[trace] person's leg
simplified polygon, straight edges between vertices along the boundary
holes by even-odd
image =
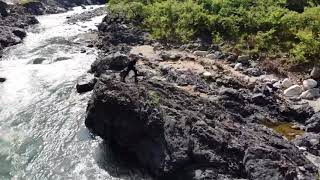
[[[131,69],[126,69],[122,71],[121,74],[121,81],[124,82],[125,82],[125,79],[128,74],[129,74],[130,70]]]
[[[135,83],[136,82],[138,82],[138,73],[136,68],[135,67],[132,69],[134,72]]]

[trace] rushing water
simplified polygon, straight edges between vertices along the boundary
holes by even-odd
[[[72,24],[66,24],[66,17],[86,10],[75,8],[74,10],[62,14],[39,16],[40,24],[30,29],[24,43],[7,49],[3,57],[0,61],[0,75],[8,78],[5,83],[0,84],[0,179],[116,179],[123,178],[138,179],[132,170],[125,170],[127,173],[119,172],[124,170],[111,163],[112,159],[101,140],[92,138],[84,125],[85,112],[90,93],[80,95],[76,93],[75,88],[77,78],[87,71],[97,54],[97,50],[84,47],[86,43],[80,43],[82,35],[90,29],[96,29],[96,24],[102,20],[102,16],[96,17],[89,21]],[[35,59],[44,61],[40,64],[34,64]],[[87,53],[81,53],[82,48],[86,48]],[[128,175],[122,177],[121,173]]]

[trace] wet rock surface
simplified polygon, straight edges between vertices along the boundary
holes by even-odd
[[[97,80],[98,79],[94,78],[91,74],[84,74],[83,76],[79,78],[77,83],[76,88],[78,93],[83,93],[93,90],[95,84]]]
[[[6,81],[6,78],[2,77],[0,77],[0,81],[1,83]]]

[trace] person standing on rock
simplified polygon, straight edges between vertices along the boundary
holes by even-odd
[[[121,78],[121,81],[124,82],[126,77],[129,73],[132,70],[134,73],[135,82],[138,82],[138,74],[137,70],[135,66],[137,62],[139,59],[143,59],[143,55],[140,53],[138,55],[134,54],[130,54],[129,57],[130,60],[127,66],[124,70],[122,70],[120,74]]]

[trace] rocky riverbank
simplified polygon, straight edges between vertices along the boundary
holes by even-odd
[[[33,16],[25,12],[25,8],[23,6],[17,5],[13,5],[0,1],[0,53],[0,57],[1,59],[2,50],[7,47],[18,44],[22,42],[22,40],[26,35],[25,29],[30,25],[38,24],[38,20]]]
[[[87,109],[86,126],[95,134],[110,142],[112,149],[122,152],[123,156],[132,156],[157,179],[316,179],[318,175],[318,167],[305,155],[306,151],[316,156],[318,152],[319,138],[315,133],[320,121],[312,108],[307,104],[291,101],[283,96],[281,88],[274,85],[280,80],[275,77],[268,75],[245,56],[238,57],[233,54],[223,53],[215,46],[206,45],[195,43],[178,47],[163,45],[148,39],[148,34],[140,30],[129,22],[120,17],[108,14],[99,27],[99,40],[96,45],[102,50],[97,60],[92,64],[90,72],[96,76],[94,80],[86,80],[90,86],[87,90],[93,89],[93,94]],[[142,53],[146,58],[138,63],[137,68],[141,75],[137,84],[131,79],[126,83],[120,82],[119,71],[124,68],[127,62],[129,53]],[[311,132],[302,136],[306,130]]]
[[[87,8],[83,5],[102,4],[106,1],[98,0],[89,0],[91,1],[83,0],[64,1],[54,0],[30,1],[22,3],[14,1],[6,0],[8,1],[0,1],[0,57],[4,48],[17,44],[21,43],[26,34],[25,30],[28,26],[33,25],[38,23],[38,20],[33,15],[38,15],[58,13],[65,12],[71,8],[75,6],[83,6],[83,8]],[[96,13],[104,14],[103,9],[105,8],[100,8],[97,12],[91,13],[91,18],[98,15]],[[79,17],[75,17],[73,21],[79,21]]]

